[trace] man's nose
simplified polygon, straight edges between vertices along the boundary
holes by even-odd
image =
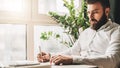
[[[93,13],[89,13],[89,19],[94,19],[94,14]]]

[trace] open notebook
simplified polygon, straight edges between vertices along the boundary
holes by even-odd
[[[26,60],[22,61],[12,61],[0,63],[0,67],[12,67],[25,66],[29,66],[36,65],[40,65],[40,62],[33,61],[29,61]]]
[[[13,62],[9,63],[10,68],[11,66],[15,67],[20,66],[27,66],[36,65],[40,65],[40,62],[30,61],[11,61]]]

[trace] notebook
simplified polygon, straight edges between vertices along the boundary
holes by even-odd
[[[29,61],[25,60],[26,61],[12,61],[7,64],[11,67],[12,67],[25,66],[29,66],[36,65],[40,65],[40,62],[33,61]]]

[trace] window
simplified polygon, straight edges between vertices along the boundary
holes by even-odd
[[[51,18],[51,17],[47,15],[48,11],[55,11],[61,13],[66,13],[68,12],[64,6],[63,8],[63,4],[62,0],[0,0],[0,47],[0,54],[3,56],[0,56],[0,61],[15,60],[33,60],[37,57],[35,57],[38,51],[37,49],[39,44],[41,44],[39,36],[40,33],[49,29],[50,31],[52,30],[57,33],[59,33],[58,29],[59,30],[61,31],[60,34],[63,35],[62,32],[64,31],[59,27],[58,27],[56,22],[52,19]],[[79,4],[79,0],[75,0],[76,6],[77,8]],[[66,39],[68,38],[68,37],[65,33]],[[56,29],[58,30],[53,30]],[[19,53],[19,57],[18,55]],[[7,57],[4,57],[5,56]]]
[[[39,0],[38,3],[38,12],[41,14],[48,14],[49,11],[57,12],[58,13],[63,13],[61,14],[65,13],[68,13],[68,11],[66,7],[64,6],[63,1],[64,0]],[[79,5],[79,0],[75,0],[74,3],[75,3],[75,7],[78,8],[80,4]],[[71,0],[66,0],[69,1]]]
[[[25,47],[26,43],[26,25],[20,25],[6,24],[0,24],[0,53],[1,57],[0,55],[0,61],[4,61],[19,60],[25,60],[26,58],[26,45]]]
[[[29,6],[28,0],[0,0],[0,52],[1,56],[0,57],[0,61],[11,61],[20,60],[24,60],[28,59],[28,55],[26,54],[29,54],[27,50],[30,50],[26,48],[28,43],[27,39],[27,35],[28,36],[30,35],[26,32],[30,29],[28,29],[30,23],[27,22],[30,22],[30,17],[29,13],[31,13],[27,11],[29,11],[28,8],[29,10],[28,6]],[[26,7],[27,9],[25,9]]]
[[[19,12],[23,10],[23,4],[22,6],[23,1],[22,3],[23,0],[0,0],[0,10],[3,11],[14,11]]]
[[[42,51],[51,53],[55,53],[63,51],[69,48],[71,43],[71,41],[69,37],[64,31],[62,27],[53,25],[51,26],[45,26],[35,25],[34,28],[34,60],[36,60],[37,55],[39,52],[39,46],[40,46]],[[43,33],[45,32],[49,33],[47,32],[52,32],[52,35],[48,37],[50,38],[48,40],[44,40],[39,37],[41,37],[41,33]],[[58,34],[61,36],[58,38],[56,38],[57,33]]]

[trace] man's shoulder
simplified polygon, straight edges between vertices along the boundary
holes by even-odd
[[[119,31],[120,33],[120,24],[114,23],[113,24],[114,28],[113,26],[114,29]]]
[[[120,27],[120,24],[118,24],[114,22],[112,23],[114,27]]]
[[[120,25],[114,22],[111,24],[111,30],[112,28],[115,32],[115,30],[120,30]]]
[[[116,23],[113,22],[110,26],[110,29],[107,31],[110,32],[111,35],[120,35],[120,25]]]
[[[110,24],[104,29],[106,33],[107,32],[112,31],[113,32],[120,29],[120,25],[114,22],[110,22],[112,23],[108,23]]]

